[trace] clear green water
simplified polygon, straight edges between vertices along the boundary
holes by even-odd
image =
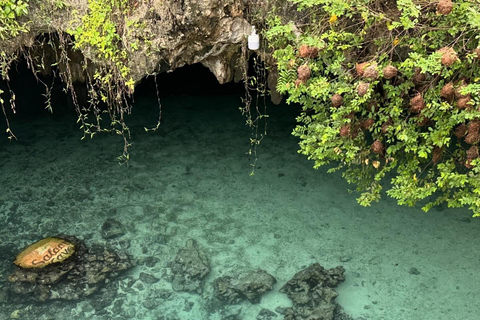
[[[480,312],[478,301],[480,249],[479,220],[471,219],[468,210],[435,209],[426,214],[416,208],[399,207],[387,198],[369,208],[360,207],[339,175],[311,169],[312,163],[296,152],[296,140],[290,133],[294,125],[295,108],[283,105],[269,107],[268,134],[259,146],[256,173],[250,177],[252,158],[248,156],[250,131],[238,109],[242,105],[238,95],[181,95],[162,98],[164,121],[158,133],[146,133],[143,126],[154,126],[156,121],[156,98],[153,93],[138,98],[128,122],[132,130],[131,162],[120,167],[115,159],[122,151],[122,140],[117,136],[106,134],[80,141],[82,134],[75,123],[75,116],[47,117],[43,116],[32,119],[12,119],[13,129],[19,140],[9,143],[4,137],[0,141],[0,258],[0,319],[145,319],[237,319],[254,320],[262,308],[274,311],[279,306],[287,307],[292,302],[277,290],[300,269],[317,261],[328,269],[342,264],[346,270],[346,281],[336,289],[340,295],[336,300],[353,319],[392,320],[410,319],[475,320]],[[44,237],[60,233],[75,235],[89,245],[97,244],[122,245],[139,262],[134,268],[113,280],[115,285],[106,287],[106,291],[76,302],[59,301],[36,303],[16,297],[8,290],[7,275],[13,270],[12,261],[23,247]],[[213,300],[212,280],[240,268],[264,269],[278,279],[274,290],[264,296],[259,304],[243,303],[227,307]],[[174,292],[168,279],[169,264],[188,239],[195,239],[208,254],[212,269],[206,280],[203,294]],[[126,226],[126,235],[112,240],[102,239],[101,227],[107,218],[114,218]],[[160,280],[152,284],[142,281],[141,273],[156,277]],[[145,262],[153,258],[157,259],[153,265]]]

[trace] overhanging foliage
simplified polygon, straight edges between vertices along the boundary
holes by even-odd
[[[300,152],[315,161],[315,168],[333,163],[337,166],[329,171],[342,170],[345,180],[356,185],[359,204],[366,205],[379,199],[387,172],[394,176],[387,194],[397,199],[398,203],[412,206],[421,201],[425,212],[435,205],[445,202],[451,207],[468,206],[476,216],[480,215],[480,167],[478,145],[480,138],[480,7],[478,1],[421,1],[409,0],[387,1],[351,0],[292,0],[304,14],[304,21],[282,21],[282,17],[273,15],[265,32],[278,65],[279,77],[277,90],[288,95],[288,102],[300,103],[303,109],[293,134],[300,138]]]

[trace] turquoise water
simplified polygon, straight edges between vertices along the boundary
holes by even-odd
[[[0,198],[0,268],[1,272],[0,319],[221,319],[255,319],[263,308],[275,312],[270,319],[284,319],[276,307],[290,307],[291,301],[278,290],[298,271],[316,262],[327,268],[344,266],[346,280],[335,290],[340,294],[336,300],[353,319],[398,320],[404,319],[475,320],[480,312],[478,301],[480,250],[479,219],[471,219],[469,210],[439,208],[425,214],[418,208],[399,207],[388,197],[368,208],[360,207],[339,174],[326,174],[326,169],[312,170],[312,163],[296,152],[298,142],[290,133],[295,124],[296,107],[283,105],[270,107],[267,134],[258,148],[256,174],[250,175],[253,158],[248,156],[250,131],[239,111],[241,94],[209,95],[177,94],[162,97],[163,123],[157,133],[145,133],[144,126],[154,126],[157,118],[156,95],[152,91],[136,98],[133,113],[127,120],[132,132],[129,165],[119,165],[115,159],[122,153],[123,142],[119,136],[104,134],[83,140],[74,115],[24,117],[10,118],[18,141],[0,140],[1,193]],[[124,250],[136,261],[134,267],[112,279],[97,294],[75,301],[58,300],[38,302],[13,294],[6,279],[13,269],[12,263],[17,253],[30,243],[60,233],[76,236],[88,246],[105,245]],[[258,305],[246,301],[233,305],[225,305],[214,300],[213,281],[239,269],[264,269],[278,280],[273,290],[263,295]],[[170,263],[189,239],[194,239],[208,257],[211,269],[200,293],[179,292],[172,290]],[[102,238],[102,226],[111,217],[123,225],[125,234],[111,239]]]

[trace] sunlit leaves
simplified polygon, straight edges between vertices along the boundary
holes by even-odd
[[[29,24],[26,22],[19,22],[19,18],[28,14],[28,10],[29,6],[27,1],[19,0],[0,0],[0,40],[15,37],[22,33],[28,32],[29,28]]]
[[[269,38],[279,72],[277,89],[287,95],[287,101],[301,104],[303,110],[293,134],[300,139],[300,152],[313,161],[315,168],[334,162],[338,165],[329,171],[343,170],[343,176],[349,182],[355,184],[359,203],[366,205],[378,200],[386,172],[392,171],[391,187],[387,194],[397,199],[399,203],[412,206],[425,199],[432,200],[422,207],[426,210],[445,201],[450,206],[467,206],[475,212],[480,211],[480,172],[478,159],[467,159],[467,150],[472,146],[453,134],[457,127],[480,118],[480,66],[474,50],[479,47],[480,8],[469,1],[456,1],[452,13],[445,15],[438,14],[428,6],[411,0],[399,0],[396,7],[382,13],[371,1],[354,0],[346,2],[333,0],[291,0],[313,21],[323,21],[304,25],[296,37],[292,37],[295,21],[284,26],[279,19],[271,19]],[[377,64],[379,73],[363,79],[356,69],[360,63]],[[301,57],[298,52],[299,46],[305,44],[318,48],[318,57]],[[310,79],[300,82],[296,78],[296,67],[307,64],[312,72]],[[459,57],[453,62],[446,64],[440,48],[452,48]],[[449,100],[439,94],[446,83],[453,83],[455,91]],[[398,74],[392,78],[383,77],[383,68],[390,65],[398,69]],[[342,105],[334,107],[331,100],[333,94],[341,94],[343,101]],[[373,140],[381,141],[385,151],[372,152]],[[413,107],[412,97],[421,97],[421,104]],[[456,100],[467,97],[468,101],[462,105]]]

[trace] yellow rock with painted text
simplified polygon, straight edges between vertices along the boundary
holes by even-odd
[[[22,268],[41,268],[54,263],[61,262],[70,257],[75,251],[75,245],[72,243],[64,239],[53,237],[49,237],[32,244],[23,250],[16,258],[14,264]]]

